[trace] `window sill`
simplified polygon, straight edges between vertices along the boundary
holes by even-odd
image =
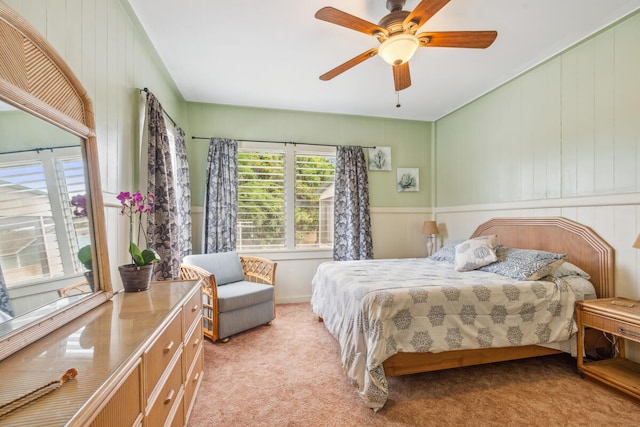
[[[239,250],[240,255],[245,254],[259,256],[276,261],[296,260],[317,259],[333,259],[333,248],[325,249],[313,248],[311,249],[281,250]]]

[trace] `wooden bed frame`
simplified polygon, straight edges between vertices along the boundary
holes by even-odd
[[[568,253],[568,261],[589,273],[599,298],[614,297],[614,249],[588,227],[568,219],[560,217],[523,217],[521,218],[494,218],[478,226],[471,237],[494,234],[498,235],[498,243],[510,247],[544,250],[559,253]],[[518,347],[490,348],[452,351],[437,353],[398,353],[383,362],[384,371],[387,376],[394,376],[489,363],[562,353],[562,351],[535,345]]]

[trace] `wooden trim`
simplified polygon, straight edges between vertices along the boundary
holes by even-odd
[[[450,351],[438,353],[398,353],[384,361],[385,376],[395,376],[439,370],[512,360],[561,353],[562,351],[550,348],[533,345],[527,346],[499,348],[490,348]],[[425,355],[428,355],[429,363],[425,365]]]
[[[559,209],[579,207],[612,206],[617,206],[636,205],[640,204],[640,192],[629,193],[611,194],[543,199],[520,201],[501,202],[471,205],[448,206],[439,207],[434,209],[437,215],[443,215],[480,212],[515,211],[519,210],[542,209]]]

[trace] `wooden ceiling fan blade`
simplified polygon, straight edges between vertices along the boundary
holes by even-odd
[[[396,65],[392,66],[393,70],[394,82],[395,90],[400,91],[407,88],[411,85],[411,80],[409,67],[409,63],[406,62],[400,65]]]
[[[326,81],[331,79],[355,66],[376,55],[377,55],[377,48],[373,48],[361,54],[338,66],[324,74],[320,76],[320,80]]]
[[[422,0],[405,19],[403,23],[403,28],[408,29],[413,34],[451,0]]]
[[[420,41],[420,47],[442,47],[465,48],[486,48],[490,46],[497,37],[497,31],[453,31],[449,32],[425,32],[421,33],[417,36]]]
[[[316,18],[322,20],[373,36],[381,33],[386,37],[388,37],[388,30],[378,25],[331,7],[324,7],[317,11],[315,15]]]

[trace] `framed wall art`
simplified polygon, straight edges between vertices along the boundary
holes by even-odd
[[[397,192],[415,192],[419,191],[419,168],[397,168]]]
[[[376,147],[374,148],[368,148],[368,169],[371,171],[391,171],[391,147]]]

